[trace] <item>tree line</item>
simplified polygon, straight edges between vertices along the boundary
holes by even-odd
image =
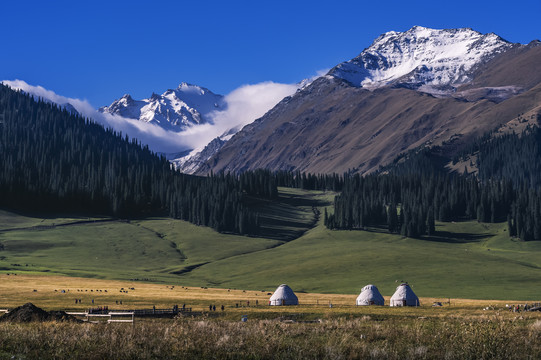
[[[249,207],[248,197],[277,199],[279,186],[340,192],[334,200],[334,213],[325,215],[325,225],[332,229],[363,229],[374,226],[387,228],[390,232],[412,237],[431,236],[435,231],[434,221],[476,220],[484,222],[507,222],[510,234],[525,240],[541,240],[541,130],[532,128],[520,135],[512,134],[496,137],[488,135],[476,141],[467,154],[477,154],[478,177],[449,174],[443,165],[447,160],[434,148],[413,152],[399,158],[382,173],[364,176],[349,174],[313,174],[297,172],[260,170],[238,174],[212,174],[207,177],[190,176],[174,171],[166,159],[158,156],[137,141],[49,103],[1,85],[0,93],[0,206],[24,211],[92,213],[128,218],[155,215],[163,215],[210,227],[218,231],[245,234],[257,234],[260,224],[259,215]]]
[[[541,239],[541,130],[535,127],[527,129],[524,133],[499,136],[488,134],[474,142],[472,146],[457,157],[455,161],[477,155],[478,176],[450,174],[443,166],[448,160],[438,154],[439,148],[419,150],[406,155],[385,169],[386,174],[343,176],[344,185],[341,194],[337,195],[334,202],[335,213],[325,215],[325,224],[332,229],[361,229],[373,226],[385,227],[391,232],[410,237],[431,236],[435,230],[434,221],[477,220],[481,222],[507,222],[509,234],[525,241]]]
[[[106,129],[90,120],[62,109],[55,105],[0,85],[0,207],[25,211],[57,213],[75,212],[89,214],[98,214],[129,218],[153,215],[164,215],[211,227],[219,231],[246,234],[257,234],[259,225],[258,215],[248,208],[245,201],[248,196],[272,198],[277,196],[275,178],[265,171],[248,172],[241,175],[212,175],[208,177],[197,177],[176,172],[164,157],[160,157],[134,139],[130,140],[111,129]]]
[[[396,175],[392,174],[360,176],[356,175],[345,178],[343,191],[334,200],[334,213],[326,216],[325,223],[330,229],[364,229],[368,227],[386,227],[389,232],[411,237],[432,236],[435,231],[435,219],[444,222],[476,219],[482,222],[504,222],[518,193],[508,183],[498,182],[482,185],[476,179],[437,173],[425,174]]]

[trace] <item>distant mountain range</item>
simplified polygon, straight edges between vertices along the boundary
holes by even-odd
[[[167,130],[173,130],[177,131],[184,130],[192,126],[212,122],[211,112],[225,110],[227,106],[222,95],[215,94],[211,91],[205,88],[185,83],[181,83],[176,89],[169,89],[161,95],[153,93],[149,99],[134,100],[128,93],[108,106],[101,107],[99,111],[103,113],[108,113],[124,117],[158,125]]]
[[[530,113],[533,120],[540,111],[541,87],[541,48],[539,41],[532,41],[529,45],[512,44],[493,34],[482,34],[470,29],[435,30],[416,26],[403,33],[391,31],[378,37],[372,45],[355,58],[335,66],[328,74],[283,100],[261,118],[246,126],[222,146],[220,150],[197,169],[196,173],[206,174],[211,171],[239,172],[250,169],[295,170],[322,173],[350,171],[364,173],[373,171],[393,160],[399,154],[422,146],[445,145],[445,151],[450,155],[473,138],[513,121],[519,114]]]
[[[227,130],[204,147],[166,155],[177,168],[184,172],[204,175],[213,172],[240,172],[251,169],[296,170],[318,173],[347,172],[370,173],[389,163],[400,154],[421,147],[443,145],[444,155],[451,157],[474,138],[492,130],[507,131],[521,131],[525,126],[524,119],[528,119],[527,124],[536,125],[541,113],[541,42],[533,41],[526,45],[511,43],[492,33],[482,34],[469,28],[440,30],[416,26],[405,32],[391,31],[381,35],[355,58],[336,65],[324,76],[299,82],[297,93],[285,98],[259,119],[243,127],[239,125]],[[152,94],[148,99],[136,100],[127,94],[109,105],[99,108],[100,112],[157,125],[174,135],[203,124],[215,125],[216,114],[229,110],[225,97],[200,86],[182,83],[175,89],[170,89],[160,95]],[[77,111],[69,104],[59,104],[69,111]]]

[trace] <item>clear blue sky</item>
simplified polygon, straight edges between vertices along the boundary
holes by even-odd
[[[33,85],[40,85],[61,95],[89,100],[93,106],[106,105],[127,92],[138,98],[148,97],[152,91],[160,93],[183,81],[204,86],[217,93],[225,94],[241,85],[271,80],[276,82],[293,83],[355,56],[371,44],[375,37],[389,30],[404,31],[415,25],[437,28],[470,27],[483,33],[493,32],[510,41],[524,43],[541,38],[541,0],[510,1],[462,0],[446,1],[396,0],[374,1],[281,1],[207,1],[203,0],[179,1],[12,1],[0,1],[1,27],[0,80],[22,79]]]

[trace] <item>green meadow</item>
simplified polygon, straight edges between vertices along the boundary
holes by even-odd
[[[400,281],[408,281],[418,295],[423,297],[519,300],[541,300],[541,242],[521,242],[507,236],[506,224],[487,224],[474,222],[436,223],[437,236],[420,240],[389,234],[383,228],[366,231],[332,231],[324,228],[322,216],[325,206],[330,213],[333,194],[329,193],[288,189],[280,189],[280,199],[276,202],[255,202],[251,205],[261,214],[262,237],[248,237],[217,233],[210,229],[167,218],[154,218],[128,221],[66,217],[44,219],[37,216],[24,216],[4,211],[0,212],[0,271],[4,273],[48,274],[123,280],[135,279],[148,282],[254,290],[272,289],[285,282],[298,292],[356,294],[366,284],[376,284],[384,296],[390,296]]]

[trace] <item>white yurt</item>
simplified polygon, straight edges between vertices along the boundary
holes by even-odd
[[[269,301],[269,305],[279,306],[282,305],[298,305],[298,299],[291,288],[287,284],[282,284],[276,289],[274,293],[271,297]]]
[[[390,300],[390,306],[421,306],[418,298],[410,287],[407,283],[401,283],[397,288]]]
[[[363,287],[359,295],[356,300],[356,305],[384,305],[384,299],[376,286],[370,284]]]

